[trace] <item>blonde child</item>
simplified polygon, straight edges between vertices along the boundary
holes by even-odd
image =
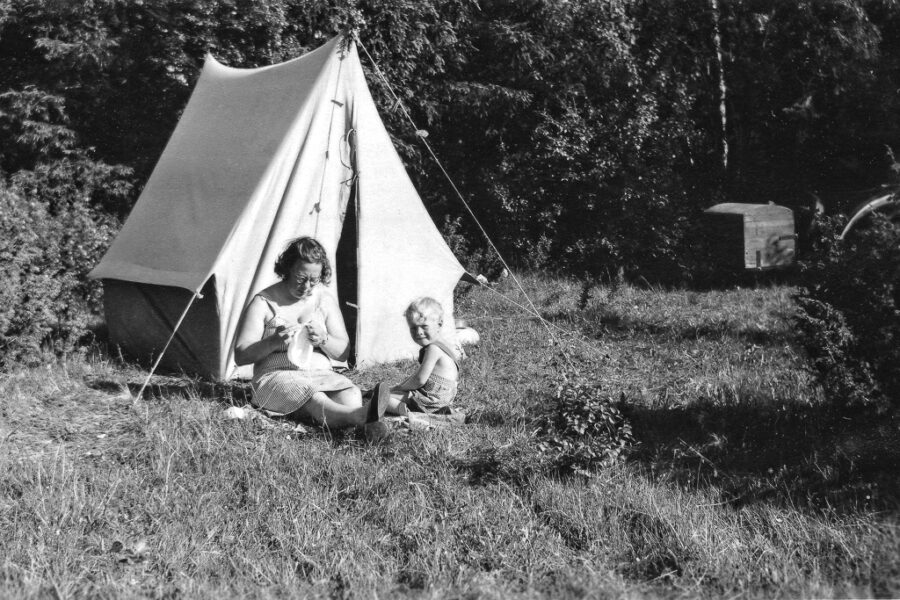
[[[443,310],[439,302],[429,297],[421,297],[413,301],[405,311],[405,315],[412,339],[422,348],[419,353],[419,369],[398,385],[388,388],[386,384],[379,384],[377,404],[381,405],[380,409],[394,414],[405,415],[410,411],[440,414],[448,414],[457,390],[459,367],[456,354],[441,334],[443,322]]]

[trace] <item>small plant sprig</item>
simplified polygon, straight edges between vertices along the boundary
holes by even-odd
[[[577,366],[570,360],[556,362],[559,368],[553,402],[545,415],[539,431],[538,447],[559,471],[587,473],[612,465],[622,460],[636,443],[629,423],[610,396],[605,393],[599,383],[590,377],[590,369]]]

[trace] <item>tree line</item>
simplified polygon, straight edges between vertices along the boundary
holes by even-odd
[[[897,90],[900,61],[900,3],[887,0],[429,0],[0,0],[0,276],[7,284],[0,293],[0,361],[32,357],[43,343],[63,352],[77,346],[99,309],[99,289],[85,278],[131,208],[183,110],[206,53],[233,67],[256,67],[295,58],[342,31],[355,30],[474,209],[505,256],[520,267],[559,269],[596,278],[618,272],[657,280],[688,278],[701,259],[696,256],[699,211],[720,201],[776,202],[803,211],[815,193],[831,212],[845,210],[858,193],[893,181],[893,150],[900,131]],[[484,244],[377,76],[368,79],[386,124],[431,213],[466,262],[485,269]]]

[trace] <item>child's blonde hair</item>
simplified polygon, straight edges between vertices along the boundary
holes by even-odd
[[[404,315],[409,321],[417,316],[425,318],[433,315],[441,325],[443,321],[443,309],[440,303],[431,297],[420,297],[413,300],[407,308]]]

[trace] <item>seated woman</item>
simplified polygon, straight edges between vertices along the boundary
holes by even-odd
[[[292,240],[276,262],[274,271],[282,280],[256,295],[243,311],[235,344],[235,360],[238,365],[254,364],[252,403],[260,408],[284,415],[305,416],[332,429],[365,424],[367,417],[360,391],[349,379],[333,371],[330,359],[345,360],[349,352],[349,337],[336,299],[326,288],[332,272],[325,250],[319,242],[309,236]],[[288,353],[292,341],[312,344],[313,351],[295,363],[295,353]],[[295,336],[306,336],[307,339],[295,340]]]

